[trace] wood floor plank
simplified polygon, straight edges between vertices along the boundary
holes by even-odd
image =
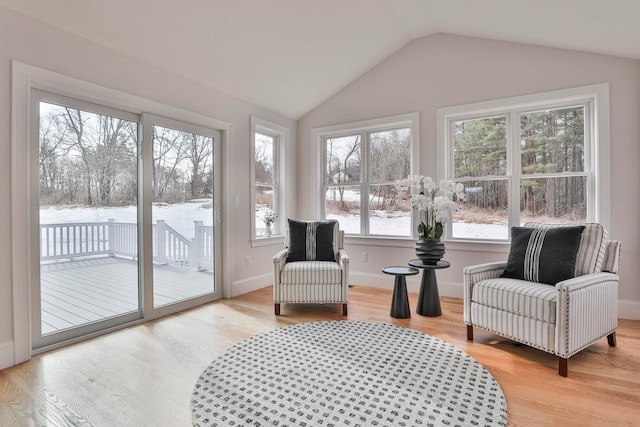
[[[389,318],[391,290],[357,286],[350,289],[349,316],[341,316],[341,305],[282,305],[282,316],[273,315],[272,291],[270,287],[231,299],[218,301],[36,356],[30,361],[0,372],[0,425],[170,426],[190,426],[190,396],[196,379],[209,363],[233,345],[254,335],[281,327],[302,322],[342,319],[380,322],[412,328],[442,339],[462,349],[484,365],[496,378],[507,399],[510,426],[636,426],[640,415],[640,321],[620,320],[617,347],[611,348],[604,338],[569,360],[569,378],[557,375],[557,357],[476,329],[474,342],[466,341],[466,328],[462,321],[462,301],[455,298],[441,297],[443,316],[433,318],[416,315],[417,294],[410,293],[412,316],[407,319]]]

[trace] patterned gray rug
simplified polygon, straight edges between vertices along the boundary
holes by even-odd
[[[506,402],[501,388],[491,374],[477,361],[451,344],[415,330],[384,324],[353,321],[328,321],[297,324],[255,336],[234,346],[206,368],[197,381],[193,391],[191,406],[193,423],[197,426],[485,426],[505,426],[507,418]]]

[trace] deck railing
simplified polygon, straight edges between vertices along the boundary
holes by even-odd
[[[194,221],[195,229],[195,235],[192,246],[194,258],[193,258],[197,268],[203,270],[212,270],[214,263],[214,243],[213,226],[205,226],[202,221]]]
[[[104,223],[93,222],[89,223],[57,224],[40,224],[41,259],[52,259],[70,258],[81,256],[85,256],[109,254],[109,223]]]
[[[41,260],[72,259],[81,257],[101,255],[118,256],[137,258],[138,236],[137,224],[117,222],[111,218],[106,222],[74,223],[40,224]],[[161,220],[153,225],[153,256],[154,262],[188,268],[213,270],[213,226],[203,226],[202,221],[194,221],[195,232],[193,240],[187,238]]]

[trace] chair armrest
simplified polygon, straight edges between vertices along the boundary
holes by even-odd
[[[482,280],[496,278],[500,277],[506,267],[507,263],[506,261],[500,261],[494,262],[463,267],[464,284],[463,305],[463,315],[465,324],[472,325],[471,306],[473,287],[475,284]]]
[[[556,351],[559,356],[567,358],[605,336],[616,330],[618,314],[618,288],[619,276],[612,273],[601,272],[580,276],[560,282],[555,285],[558,292],[558,296],[556,308]]]
[[[283,249],[274,255],[272,259],[274,264],[277,264],[279,269],[283,268],[282,267],[286,262],[286,258],[288,253],[288,249]]]
[[[286,262],[288,251],[286,248],[281,250],[274,255],[272,259],[274,265],[273,270],[273,292],[274,302],[280,302],[280,278],[281,272]]]
[[[494,262],[475,265],[463,267],[463,272],[466,278],[467,275],[472,276],[485,273],[491,277],[484,277],[479,280],[483,280],[486,278],[495,278],[500,276],[506,267],[507,263],[506,261],[497,261],[499,262]]]
[[[338,253],[338,262],[342,271],[342,288],[341,293],[343,302],[346,303],[348,299],[349,275],[349,257],[347,253],[344,249],[340,249]]]
[[[349,263],[349,257],[347,253],[344,249],[340,249],[338,252],[338,263],[342,266]]]
[[[589,287],[609,283],[613,283],[617,284],[619,281],[619,277],[617,274],[605,272],[600,272],[576,277],[559,282],[555,286],[558,291],[563,292],[574,292]]]

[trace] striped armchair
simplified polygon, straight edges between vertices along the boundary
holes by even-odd
[[[274,269],[273,274],[273,293],[275,314],[280,315],[281,303],[329,303],[342,304],[342,314],[347,316],[348,290],[349,258],[343,247],[344,241],[344,231],[339,229],[339,222],[332,220],[328,222],[335,222],[333,234],[333,246],[336,261],[303,261],[287,262],[290,234],[288,229],[285,240],[285,248],[279,251],[273,258]]]
[[[607,240],[606,232],[600,224],[585,224],[576,259],[575,277],[551,285],[501,277],[507,262],[497,262],[473,266],[464,267],[464,321],[467,326],[467,340],[473,340],[473,327],[478,327],[493,333],[556,355],[559,359],[558,373],[565,378],[568,374],[568,358],[607,335],[609,346],[616,346],[615,334],[617,323],[619,267],[621,242]],[[552,228],[560,225],[529,223],[525,227],[542,228]]]

